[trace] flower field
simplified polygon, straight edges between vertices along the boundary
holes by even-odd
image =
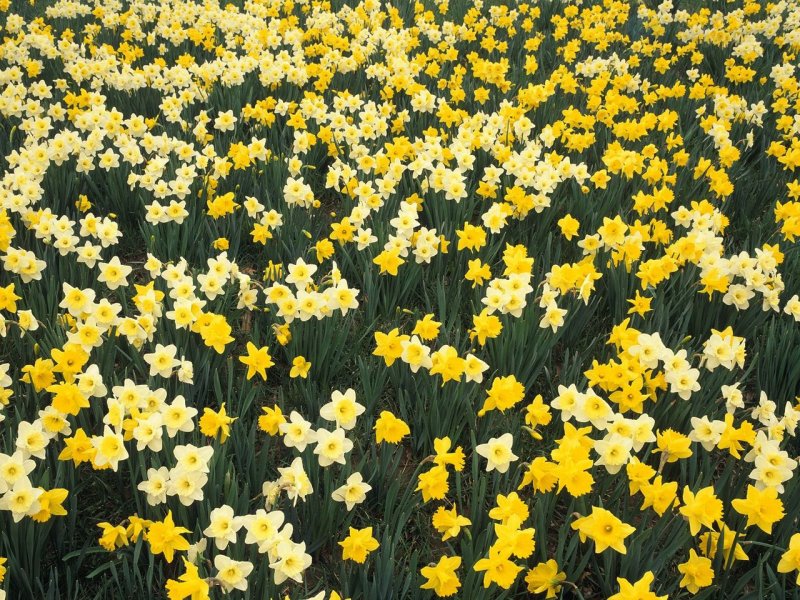
[[[630,600],[800,598],[800,443],[800,3],[794,0],[648,0],[434,1],[250,0],[0,0],[0,599],[336,600],[557,598]]]

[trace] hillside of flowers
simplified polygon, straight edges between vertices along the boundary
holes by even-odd
[[[294,600],[487,599],[800,599],[800,98],[800,2],[745,0],[416,0],[0,0],[0,600]]]

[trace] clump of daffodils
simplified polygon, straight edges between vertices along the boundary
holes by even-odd
[[[0,1],[0,510],[5,516],[0,563],[0,598],[50,586],[29,573],[60,572],[67,557],[90,551],[121,575],[108,585],[158,580],[170,600],[205,600],[220,594],[311,595],[314,600],[425,594],[441,597],[584,595],[623,600],[754,589],[768,572],[772,592],[785,596],[800,579],[797,472],[800,193],[800,8],[797,3],[730,0],[725,6],[585,0],[542,6],[525,2],[352,2],[302,1],[81,3],[68,0]],[[86,522],[98,548],[72,548]]]

